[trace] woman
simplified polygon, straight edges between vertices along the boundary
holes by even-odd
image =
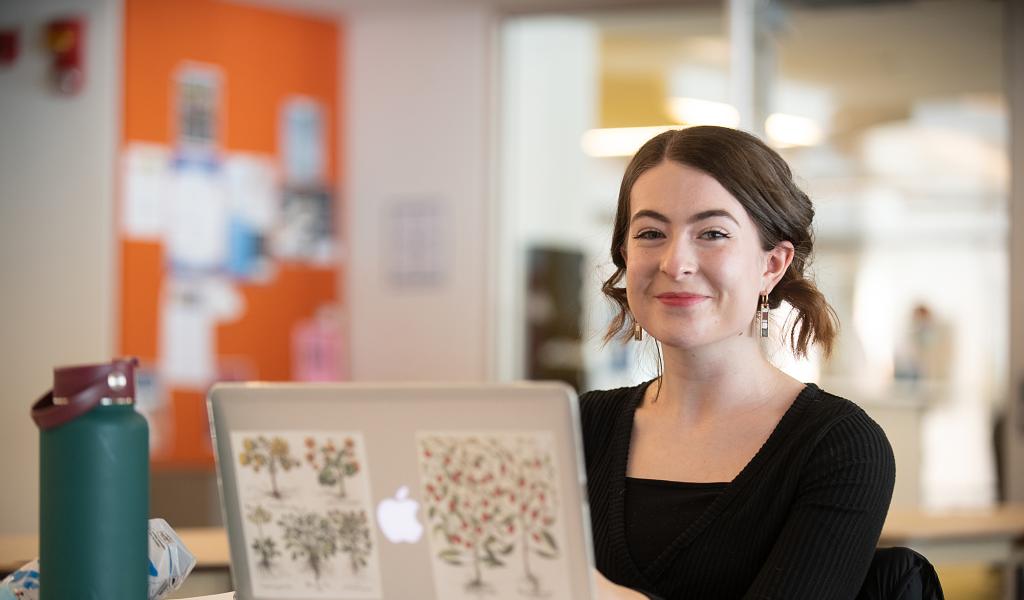
[[[770,310],[785,300],[797,310],[790,344],[799,356],[816,342],[827,356],[837,331],[834,312],[803,272],[811,257],[813,206],[793,181],[789,166],[772,150],[752,135],[721,127],[696,127],[662,133],[646,143],[629,163],[620,189],[611,249],[616,270],[602,289],[621,308],[606,337],[652,337],[661,344],[662,376],[639,386],[584,394],[581,403],[595,551],[602,598],[708,599],[713,598],[854,598],[868,570],[892,494],[895,469],[891,448],[882,430],[855,404],[787,376],[767,361],[760,348]]]

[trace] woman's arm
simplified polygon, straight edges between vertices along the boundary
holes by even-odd
[[[895,465],[891,447],[880,427],[860,410],[835,424],[817,445],[802,474],[797,498],[767,560],[744,598],[749,599],[852,599],[857,595],[871,562],[891,498],[895,475]]]

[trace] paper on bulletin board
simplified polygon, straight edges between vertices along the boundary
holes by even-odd
[[[135,409],[147,419],[149,426],[149,441],[151,454],[158,455],[162,453],[167,436],[166,428],[170,420],[167,415],[168,405],[166,392],[160,384],[160,378],[156,371],[150,368],[140,368],[135,370]]]
[[[121,229],[124,236],[129,239],[140,240],[159,240],[163,232],[165,194],[169,179],[170,154],[167,148],[159,144],[133,143],[126,148],[122,157],[122,192]]]
[[[230,275],[244,279],[266,281],[271,275],[271,262],[268,255],[269,239],[279,215],[277,174],[271,157],[252,154],[230,154],[224,162],[224,174],[227,191],[228,219],[228,232],[226,268]]]
[[[175,120],[178,149],[189,151],[211,152],[217,147],[221,131],[220,118],[223,79],[220,68],[215,65],[192,62],[186,62],[178,68],[174,75],[175,85]]]
[[[336,381],[341,380],[342,345],[341,334],[339,327],[340,312],[335,306],[323,305],[312,318],[300,321],[293,327],[291,338],[292,348],[292,378],[297,381]]]
[[[261,598],[307,598],[356,599],[379,598],[381,594],[379,547],[370,491],[368,464],[363,436],[357,431],[238,431],[230,433],[239,502],[242,508],[246,554],[253,594]]]
[[[324,188],[301,188],[285,187],[283,191],[282,209],[273,240],[273,249],[276,256],[283,259],[305,262],[320,266],[331,266],[336,259],[333,235],[333,206],[331,194]]]
[[[193,279],[177,279],[173,278],[166,280],[160,315],[160,371],[166,383],[177,386],[203,389],[217,378],[216,325],[238,319],[244,310],[244,302],[241,296],[227,280],[217,277]]]
[[[282,142],[281,153],[285,180],[289,185],[306,186],[318,186],[325,183],[325,163],[324,116],[325,112],[317,101],[307,97],[298,96],[288,99],[282,106],[280,116],[280,138]]]
[[[168,257],[172,270],[178,272],[214,272],[222,269],[227,257],[228,220],[227,189],[222,171],[205,164],[182,161],[171,172],[165,213],[167,220],[164,238]]]

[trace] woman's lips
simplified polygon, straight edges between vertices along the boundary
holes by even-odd
[[[687,294],[681,294],[667,293],[657,295],[656,298],[665,305],[683,307],[695,305],[707,299],[706,296]]]

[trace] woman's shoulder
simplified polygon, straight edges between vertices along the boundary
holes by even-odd
[[[648,384],[644,383],[634,386],[603,390],[594,390],[581,394],[579,398],[580,416],[584,446],[588,467],[600,463],[603,457],[612,457],[613,453],[609,451],[611,447],[622,448],[627,446],[620,443],[623,439],[627,439],[631,432],[628,426],[628,420],[623,418],[627,408],[635,408]]]
[[[585,435],[600,431],[605,432],[613,427],[627,405],[636,406],[648,383],[643,383],[633,386],[602,390],[594,390],[583,393],[579,396],[580,413]]]
[[[830,419],[842,419],[852,416],[867,415],[860,405],[844,397],[825,390],[813,383],[808,383],[800,395],[804,398],[810,413],[821,418]]]
[[[806,418],[802,420],[808,428],[796,434],[807,440],[806,445],[799,447],[802,460],[801,478],[813,492],[829,498],[826,502],[838,506],[868,508],[884,517],[894,487],[896,466],[891,445],[883,429],[857,404],[843,397],[821,390],[815,386],[808,391]]]
[[[883,429],[868,414],[860,405],[844,397],[826,391],[813,384],[809,384],[802,394],[806,396],[805,400],[806,414],[803,420],[804,434],[819,444],[833,445],[838,444],[847,446],[852,445],[863,449],[872,448],[883,455],[891,455],[891,446]]]
[[[644,388],[650,382],[644,382],[636,385],[604,390],[591,390],[580,394],[580,399],[581,403],[597,404],[620,401],[627,398],[632,398]]]
[[[593,390],[580,394],[579,399],[581,413],[585,415],[603,415],[609,413],[619,413],[624,403],[636,402],[642,394],[649,382],[645,382],[637,385],[604,390]]]

